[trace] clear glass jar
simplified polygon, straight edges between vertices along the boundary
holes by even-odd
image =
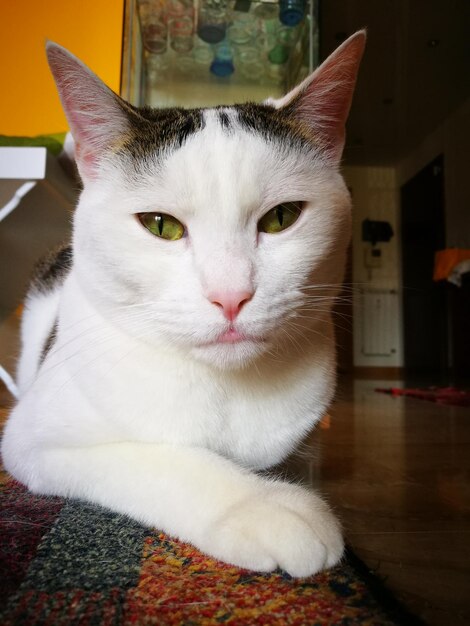
[[[170,42],[170,45],[172,49],[179,53],[186,53],[192,50],[194,44],[193,37],[193,29],[194,25],[192,17],[188,15],[184,15],[177,17],[170,17],[168,21],[168,26]]]
[[[198,36],[204,41],[208,43],[215,44],[220,43],[226,37],[228,0],[200,0],[198,16]]]
[[[154,54],[161,54],[165,53],[167,49],[168,31],[166,22],[157,17],[152,17],[147,23],[143,29],[143,40],[145,48],[150,52]]]
[[[168,33],[167,24],[167,3],[163,0],[144,0],[139,3],[139,12],[141,24],[143,44],[148,51],[154,54],[162,54],[166,52],[167,48]]]
[[[240,46],[245,45],[254,41],[259,33],[259,20],[250,13],[243,13],[235,11],[231,14],[232,20],[230,25],[227,30],[227,36],[232,45]]]

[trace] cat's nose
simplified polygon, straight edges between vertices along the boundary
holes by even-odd
[[[253,292],[247,291],[223,291],[219,292],[212,292],[207,296],[210,302],[221,308],[224,315],[229,321],[234,321],[241,309],[253,296]]]

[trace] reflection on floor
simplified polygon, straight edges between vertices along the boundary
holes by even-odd
[[[347,540],[359,557],[385,581],[386,585],[412,611],[430,624],[453,626],[470,623],[469,597],[470,579],[470,413],[468,408],[443,406],[426,401],[403,397],[393,397],[373,392],[377,386],[400,386],[396,381],[357,381],[353,384],[341,386],[328,418],[323,421],[307,442],[302,460],[296,459],[292,464],[310,482],[321,489],[342,519]]]
[[[470,585],[470,416],[468,408],[451,407],[405,397],[394,397],[373,392],[376,386],[398,386],[397,381],[357,381],[341,387],[329,416],[324,419],[297,456],[289,462],[289,469],[323,491],[342,519],[347,540],[359,557],[385,581],[387,585],[408,608],[431,625],[458,626],[470,623],[468,592]],[[6,391],[0,389],[0,408],[12,402]]]

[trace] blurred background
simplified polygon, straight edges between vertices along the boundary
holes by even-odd
[[[447,280],[453,270],[468,258],[470,245],[470,188],[467,182],[469,131],[469,49],[470,3],[465,0],[286,0],[275,1],[223,0],[84,0],[79,4],[51,0],[41,3],[10,3],[3,5],[0,45],[4,91],[0,104],[0,131],[5,145],[16,145],[14,138],[45,135],[44,174],[0,227],[0,258],[4,286],[0,299],[0,330],[8,321],[20,302],[33,260],[54,242],[67,236],[69,212],[76,198],[77,183],[69,184],[50,154],[59,152],[67,126],[45,58],[43,45],[48,38],[64,45],[91,67],[110,87],[134,104],[158,106],[207,106],[280,96],[308,74],[349,35],[363,26],[368,28],[368,41],[349,121],[343,171],[354,200],[354,232],[346,281],[355,288],[339,307],[337,318],[340,371],[366,377],[425,379],[442,382],[465,377],[470,369],[470,310],[467,278],[458,279],[459,286]],[[5,205],[32,174],[25,172],[15,181],[12,172],[3,171],[0,204]],[[31,214],[28,205],[42,206]],[[436,252],[443,252],[436,267]]]

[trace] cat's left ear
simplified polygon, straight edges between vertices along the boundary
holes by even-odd
[[[366,41],[366,30],[360,30],[350,37],[325,60],[316,70],[299,85],[281,99],[276,100],[270,99],[266,103],[278,108],[286,114],[308,125],[328,158],[336,163],[340,160],[344,145],[345,137],[345,125],[351,103],[359,67]]]

